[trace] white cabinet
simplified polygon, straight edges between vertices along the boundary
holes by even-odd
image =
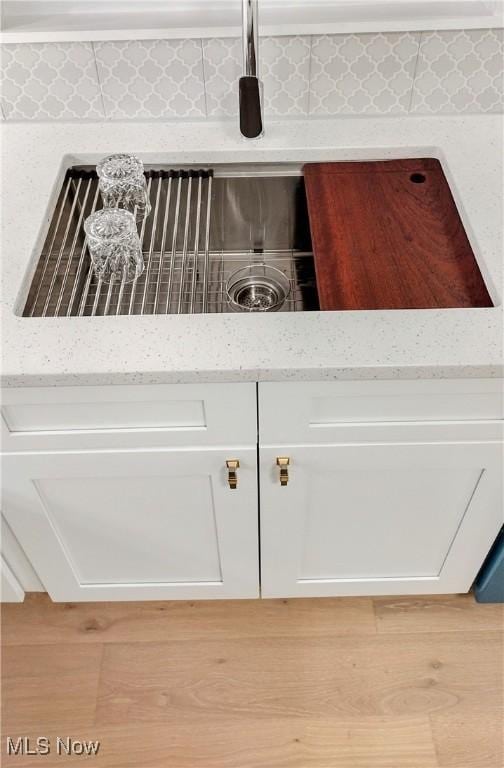
[[[429,381],[299,382],[232,384],[38,388],[8,390],[4,396],[3,514],[53,600],[125,600],[259,597],[268,597],[465,592],[470,587],[502,523],[502,392],[499,382],[484,380]],[[226,461],[239,460],[237,489],[231,489]],[[289,457],[288,482],[281,486],[277,459]]]
[[[257,441],[256,388],[255,383],[236,383],[232,384],[196,384],[34,387],[5,389],[2,393],[2,448],[4,452],[110,449],[126,450],[141,447],[164,447],[225,446],[237,444],[255,445]]]
[[[0,515],[0,528],[1,562],[0,566],[1,576],[0,601],[5,602],[20,602],[24,600],[25,592],[41,592],[45,591],[33,568],[8,525],[3,515]]]
[[[393,594],[448,593],[468,591],[503,521],[502,500],[502,384],[497,380],[465,380],[260,383],[259,388],[261,535],[261,581],[263,597]],[[289,457],[289,482],[280,486],[276,458]]]
[[[354,444],[273,446],[261,449],[261,580],[263,597],[444,593],[468,591],[502,521],[501,450],[499,442],[435,442],[428,443],[392,442]],[[281,487],[275,466],[277,456],[289,457],[289,477],[287,485]]]
[[[181,449],[9,454],[4,457],[4,514],[54,600],[121,600],[223,598],[258,597],[259,591],[256,447],[236,449]],[[240,461],[237,489],[230,490],[225,460],[236,458]]]
[[[1,602],[23,602],[25,596],[25,592],[16,576],[2,555],[0,558],[0,596]]]

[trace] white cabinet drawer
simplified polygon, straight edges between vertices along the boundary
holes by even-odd
[[[305,382],[259,383],[259,419],[261,442],[265,444],[294,443],[306,443],[321,444],[350,439],[351,434],[363,433],[366,425],[382,423],[492,421],[503,418],[502,380],[456,380]]]
[[[4,389],[2,398],[3,451],[105,448],[195,446],[231,444],[255,444],[257,440],[256,409],[256,388],[254,383],[234,384],[212,384],[62,387]]]

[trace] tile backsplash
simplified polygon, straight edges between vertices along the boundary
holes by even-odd
[[[2,45],[1,50],[2,82],[2,107],[6,119],[42,120],[75,119],[98,119],[103,117],[103,109],[101,93],[96,70],[95,56],[92,45],[88,43],[49,43],[28,45]]]
[[[318,115],[377,113],[404,113],[409,110],[420,41],[420,33],[390,33],[341,36],[312,37],[310,92],[310,113]]]
[[[413,93],[411,111],[416,112],[444,113],[459,112],[498,112],[503,110],[504,78],[504,61],[503,30],[491,30],[445,31],[431,33],[422,37]]]
[[[176,118],[182,116],[189,119],[206,117],[205,88],[200,40],[125,41],[96,43],[94,47],[98,79],[103,97],[105,117],[110,119],[161,118]]]
[[[260,67],[264,88],[266,116],[289,117],[371,114],[502,112],[504,108],[504,30],[479,30],[273,37],[260,39]],[[5,120],[182,119],[230,118],[236,116],[238,103],[237,80],[241,73],[241,42],[235,38],[205,39],[25,44],[2,44],[2,81],[1,108]]]

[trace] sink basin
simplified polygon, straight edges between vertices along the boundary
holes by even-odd
[[[151,166],[146,171],[152,212],[139,228],[145,265],[144,273],[132,283],[100,283],[93,271],[85,240],[83,222],[93,210],[101,207],[97,176],[92,167],[76,166],[68,170],[62,184],[23,312],[25,317],[84,316],[224,312],[240,310],[230,300],[226,292],[226,285],[231,275],[241,268],[263,264],[280,271],[288,283],[281,305],[269,303],[275,311],[305,311],[319,308],[302,167],[291,164],[273,165],[223,165],[202,169],[186,166],[173,169]],[[269,311],[268,302],[248,301],[243,310]]]

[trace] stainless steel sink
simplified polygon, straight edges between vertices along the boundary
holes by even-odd
[[[278,311],[302,311],[319,309],[303,177],[299,165],[223,165],[202,169],[187,166],[170,169],[154,166],[147,168],[147,181],[152,207],[150,215],[139,228],[146,267],[142,276],[132,283],[101,284],[93,273],[82,224],[91,211],[101,207],[96,175],[92,167],[78,166],[68,169],[52,216],[49,229],[30,288],[23,315],[35,317],[226,312],[232,308],[226,293],[226,284],[230,275],[242,266],[262,264],[279,269],[287,278],[291,287]],[[267,302],[247,300],[243,311],[268,311]]]

